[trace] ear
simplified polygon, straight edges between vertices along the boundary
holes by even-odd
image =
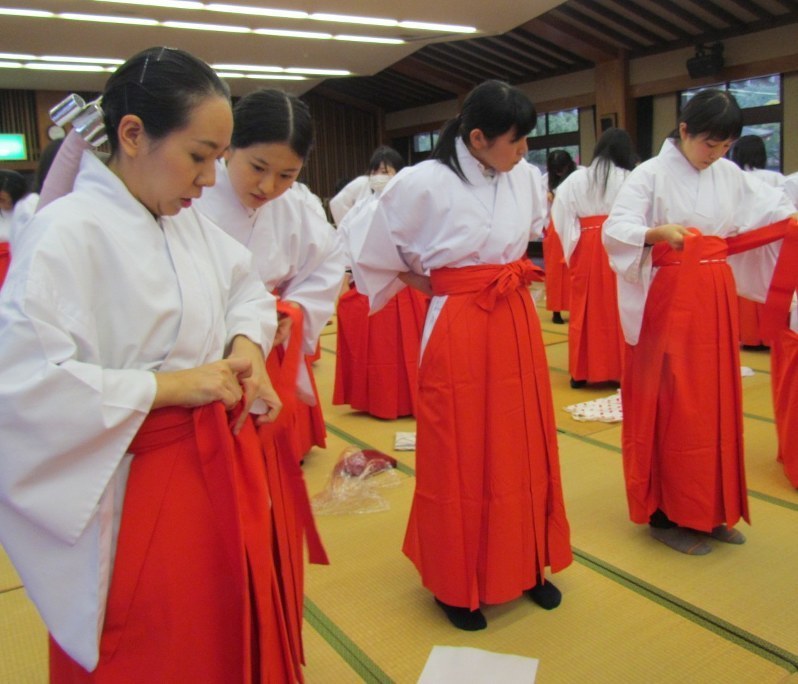
[[[485,149],[488,145],[488,140],[484,133],[481,129],[476,128],[471,130],[469,134],[469,141],[472,148],[476,150],[480,150]]]
[[[678,127],[678,131],[679,135],[682,140],[688,136],[687,129],[687,125],[685,122],[681,122]]]
[[[117,133],[119,144],[119,148],[128,156],[134,158],[140,154],[147,139],[146,132],[142,120],[137,115],[127,114],[122,117],[117,128]]]
[[[223,154],[223,158],[225,162],[225,164],[229,163],[232,157],[235,150],[236,149],[231,146],[229,146],[224,150]]]

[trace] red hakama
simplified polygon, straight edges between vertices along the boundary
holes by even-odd
[[[761,329],[761,312],[764,305],[746,298],[739,296],[738,299],[740,330],[740,341],[741,345],[756,347],[764,345],[770,347],[770,340],[766,338]]]
[[[333,405],[349,404],[355,409],[383,419],[391,419],[416,414],[419,350],[429,299],[409,286],[402,290],[377,312],[370,316],[368,298],[359,293],[353,285],[339,300],[337,314],[338,321],[336,367]]]
[[[554,226],[550,223],[545,231],[542,243],[544,262],[546,301],[546,309],[550,311],[568,311],[570,307],[570,279],[568,273],[568,267],[565,260],[562,244]]]
[[[302,640],[304,586],[304,543],[307,539],[310,562],[324,564],[329,562],[318,534],[313,518],[303,474],[298,461],[305,452],[299,452],[296,414],[308,407],[296,397],[296,381],[300,363],[306,363],[306,357],[302,352],[302,338],[300,334],[292,334],[286,346],[281,345],[271,351],[266,362],[267,370],[284,407],[275,422],[258,426],[258,433],[266,455],[266,468],[271,497],[271,507],[273,522],[274,549],[282,572],[278,578],[280,596],[285,609],[285,622],[289,637],[294,677],[298,681],[302,681],[301,665],[305,662]],[[292,331],[302,331],[304,316],[300,308],[278,303],[278,310],[292,319]]]
[[[499,604],[513,599],[540,582],[546,565],[556,572],[572,562],[568,525],[562,496],[555,425],[547,364],[538,319],[527,285],[539,271],[526,258],[510,264],[438,269],[430,274],[434,293],[448,296],[433,329],[420,365],[416,487],[403,549],[419,570],[424,586],[446,604],[477,609],[480,603]]]
[[[793,487],[798,488],[798,380],[798,333],[786,328],[775,335],[771,352],[771,373],[773,400],[778,440],[778,461],[782,463],[786,475]]]
[[[152,411],[131,445],[134,455],[127,484],[97,668],[91,674],[78,665],[51,640],[50,671],[52,684],[144,682],[198,682],[225,684],[229,682],[291,682],[295,678],[272,548],[270,501],[263,454],[252,423],[248,421],[237,438],[231,434],[228,416],[220,402],[193,410],[174,408]]]
[[[6,277],[10,265],[11,255],[9,242],[0,242],[0,287],[1,287]]]
[[[311,365],[311,357],[302,354],[302,332],[304,324],[304,315],[302,309],[277,301],[278,314],[292,318],[291,333],[287,345],[280,345],[271,351],[266,362],[268,374],[282,402],[283,406],[275,426],[288,433],[282,441],[282,448],[289,451],[297,463],[301,463],[307,453],[315,446],[326,447],[326,430],[320,400]],[[309,406],[298,398],[296,387],[300,364],[304,364],[316,402],[315,406]]]
[[[624,343],[618,311],[616,277],[610,266],[608,257],[601,241],[601,229],[606,216],[580,217],[581,235],[571,258],[569,268],[571,284],[569,330],[569,373],[574,380],[591,382],[620,381],[621,377]]]
[[[689,236],[681,253],[660,242],[653,248],[653,264],[659,267],[648,294],[638,345],[628,345],[622,385],[624,472],[631,520],[645,524],[657,508],[678,525],[707,532],[723,523],[732,528],[741,517],[749,521],[743,460],[742,413],[737,300],[734,278],[726,262],[726,241],[713,236]]]

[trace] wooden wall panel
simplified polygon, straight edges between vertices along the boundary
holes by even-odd
[[[380,118],[377,112],[362,110],[312,93],[302,97],[310,108],[315,127],[316,144],[306,163],[300,179],[307,184],[313,192],[323,199],[333,196],[336,183],[343,178],[351,179],[366,172],[367,165],[373,151],[381,142]]]
[[[23,133],[26,138],[28,161],[12,162],[4,162],[2,167],[16,169],[34,169],[40,153],[41,145],[38,122],[35,92],[27,90],[0,90],[0,133]]]

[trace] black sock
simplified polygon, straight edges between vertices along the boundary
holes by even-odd
[[[564,322],[560,311],[554,311],[552,317],[552,323],[563,324]]]
[[[649,522],[650,526],[659,529],[669,529],[677,526],[677,524],[672,521],[666,516],[662,510],[657,509],[651,514]]]
[[[550,581],[545,580],[527,591],[528,596],[537,604],[543,608],[548,610],[552,610],[560,605],[562,597],[561,592]]]
[[[476,631],[486,628],[487,622],[483,614],[479,609],[472,611],[467,608],[448,605],[435,597],[436,603],[441,607],[452,624],[459,629],[467,631]]]

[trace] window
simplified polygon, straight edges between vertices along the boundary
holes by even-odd
[[[413,135],[413,153],[430,153],[437,143],[439,134],[436,130],[436,132],[426,132]]]
[[[779,73],[768,76],[724,83],[706,87],[726,90],[734,96],[743,111],[743,126],[742,135],[758,135],[764,139],[767,155],[767,168],[776,171],[782,171],[782,146],[781,142],[783,117],[782,81]],[[700,88],[681,92],[681,106],[685,105],[696,93],[706,88]]]
[[[546,172],[546,162],[549,152],[556,149],[564,149],[569,153],[576,163],[580,164],[580,152],[579,115],[578,108],[538,114],[536,127],[530,134],[527,140],[529,147],[527,158],[529,162],[535,165],[544,173]]]

